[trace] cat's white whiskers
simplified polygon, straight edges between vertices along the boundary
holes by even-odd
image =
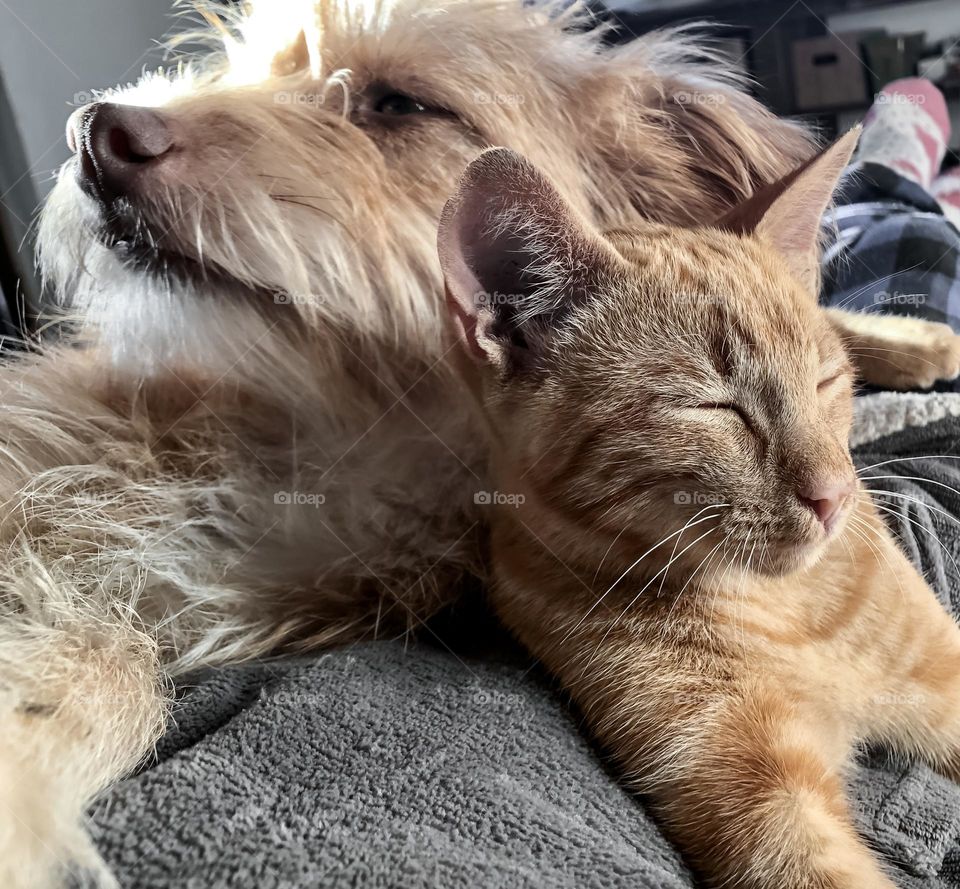
[[[732,627],[731,632],[731,639],[736,640],[738,633],[738,626],[742,627],[742,620],[741,607],[744,585],[747,579],[745,556],[753,532],[749,532],[747,536],[739,550],[737,560],[740,577],[734,587],[732,597],[724,596],[725,601],[729,603],[730,608],[729,615]],[[716,615],[716,607],[720,597],[719,593],[714,599],[711,617],[711,627],[715,623]],[[741,648],[744,644],[741,634]]]
[[[741,581],[737,592],[735,609],[739,620],[742,652],[745,658],[747,649],[744,620],[745,600],[745,590],[751,567],[753,558],[758,541],[754,540],[748,557],[746,563],[741,570]],[[749,541],[752,535],[752,531],[748,533],[747,541]],[[736,623],[733,630],[736,631]]]
[[[960,455],[953,455],[940,454],[936,455],[922,455],[898,458],[894,458],[858,468],[856,471],[858,475],[868,470],[893,463],[932,459],[945,459],[960,460]]]
[[[717,518],[719,514],[705,516],[699,520],[693,521],[705,511],[716,507],[711,505],[701,509],[681,528],[668,535],[651,547],[635,561],[617,579],[583,614],[577,622],[556,645],[560,647],[574,634],[613,589],[645,558],[661,546],[676,536],[680,536],[689,528],[711,519]],[[598,566],[597,574],[599,574],[600,566]],[[621,531],[619,536],[625,532]],[[600,565],[604,562],[602,558]]]
[[[922,358],[914,352],[909,352],[905,350],[890,349],[874,346],[859,349],[849,346],[847,351],[854,357],[860,356],[864,356],[885,362],[897,368],[901,367],[899,363],[891,359],[876,353],[883,352],[900,356],[906,356],[911,359],[921,361],[935,368],[939,367],[936,363],[928,359]]]
[[[663,627],[661,631],[660,638],[665,640],[667,631],[669,627],[669,622],[675,608],[686,590],[697,574],[707,563],[716,552],[725,545],[726,538],[723,538],[710,550],[698,566],[693,570],[676,595],[663,621]]]
[[[880,510],[894,518],[906,520],[911,525],[929,535],[938,544],[952,564],[954,568],[956,578],[960,581],[960,567],[950,550],[931,529],[927,528],[914,518],[906,514],[902,514],[886,504],[879,503],[875,501],[874,504]],[[894,529],[890,529],[892,534]]]
[[[836,308],[841,309],[848,305],[857,297],[863,293],[889,280],[896,275],[909,271],[919,267],[922,263],[918,263],[907,269],[897,271],[874,280],[853,292],[843,300],[837,304]]]
[[[900,575],[896,572],[887,554],[882,547],[882,540],[871,540],[871,535],[877,535],[877,530],[860,517],[855,514],[851,517],[848,527],[861,533],[861,538],[875,553],[879,553],[888,569],[896,575],[901,598],[905,600],[906,596]]]
[[[630,525],[628,524],[617,534],[606,550],[599,563],[591,582],[591,588],[595,585],[606,559],[616,544],[625,532],[629,529]]]
[[[677,554],[677,550],[682,539],[682,532],[674,542],[673,549],[667,563],[667,569],[673,562]],[[664,587],[669,572],[668,570],[663,573],[661,577],[660,585],[655,598],[659,598],[663,591]]]
[[[714,635],[713,614],[717,597],[720,593],[721,588],[718,582],[718,577],[723,575],[729,570],[730,560],[728,556],[728,548],[726,545],[723,550],[722,557],[714,568],[710,583],[705,586],[705,590],[710,593],[710,601],[709,618],[706,608],[704,609],[703,616],[707,633],[710,637]]]
[[[916,497],[898,492],[875,488],[871,488],[871,493],[884,495],[902,499],[912,502],[940,514],[960,527],[960,521],[954,516],[944,510]]]
[[[719,513],[705,516],[697,520],[697,517],[706,511],[730,504],[712,504],[699,510],[683,527],[661,539],[658,543],[651,547],[633,562],[598,599],[596,603],[588,610],[584,617],[588,616],[599,603],[635,568],[647,557],[662,545],[675,537],[681,536],[686,530],[709,520],[718,518]]]
[[[732,558],[726,560],[726,570],[728,571],[731,566],[741,564],[741,557],[753,531],[748,529],[747,537],[738,542]],[[713,592],[707,624],[712,634],[715,618],[716,608],[718,600],[723,590],[722,585],[717,585]]]
[[[674,556],[655,574],[646,583],[633,597],[619,615],[609,622],[609,626],[597,644],[594,654],[586,664],[585,669],[589,666],[612,629],[617,625],[642,595],[661,574],[665,574],[677,559],[702,540],[718,529],[719,525],[710,528],[703,534],[687,546],[679,553]],[[715,518],[714,515],[706,518]]]
[[[862,477],[867,481],[874,480],[888,480],[899,479],[907,481],[913,481],[925,484],[928,484],[943,488],[959,496],[960,496],[960,491],[952,486],[932,479],[922,477],[895,475],[871,475]]]

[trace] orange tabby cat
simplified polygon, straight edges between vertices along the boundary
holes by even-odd
[[[855,473],[847,445],[852,413],[851,367],[842,342],[816,299],[818,222],[857,138],[853,133],[713,227],[684,230],[651,224],[601,237],[573,212],[540,173],[511,151],[493,149],[471,165],[445,211],[439,241],[454,323],[473,362],[462,363],[491,428],[497,484],[493,519],[494,605],[507,626],[562,682],[630,785],[648,796],[664,827],[710,885],[786,889],[869,889],[894,885],[854,829],[843,790],[854,742],[869,738],[925,758],[951,776],[960,774],[960,631],[891,538]]]

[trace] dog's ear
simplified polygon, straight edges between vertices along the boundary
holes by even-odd
[[[479,362],[492,364],[503,371],[530,366],[565,313],[606,280],[621,260],[614,250],[575,212],[546,177],[527,160],[507,148],[488,149],[467,168],[453,197],[446,203],[440,223],[438,245],[450,313],[457,332],[469,355]]]
[[[760,190],[748,200],[724,215],[715,225],[724,230],[744,235],[756,235],[779,251],[796,277],[807,287],[815,292],[819,281],[819,237],[821,218],[833,195],[856,146],[861,131],[858,126],[785,177]]]
[[[570,130],[570,141],[578,146],[580,167],[589,171],[589,181],[602,225],[620,226],[628,205],[646,220],[694,226],[715,219],[750,196],[758,188],[783,176],[810,156],[815,147],[804,126],[776,116],[751,95],[747,83],[737,73],[738,65],[709,47],[709,39],[696,25],[655,31],[597,54],[571,93],[577,108],[569,114],[578,125]]]

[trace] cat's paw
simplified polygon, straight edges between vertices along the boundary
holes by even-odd
[[[960,375],[960,338],[948,325],[934,322],[917,321],[914,335],[900,344],[900,348],[889,355],[895,382],[890,388],[907,389],[915,388],[928,389],[938,382],[954,380]]]
[[[956,379],[960,374],[960,337],[946,324],[917,319],[892,316],[861,316],[848,344],[863,381],[882,388],[899,390],[928,389],[938,382]]]

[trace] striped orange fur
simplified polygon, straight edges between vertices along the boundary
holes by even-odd
[[[960,745],[960,630],[894,542],[855,475],[847,443],[852,413],[852,371],[842,339],[815,297],[817,223],[857,137],[852,133],[803,169],[716,226],[690,230],[650,225],[601,236],[561,200],[548,181],[517,155],[497,149],[473,163],[444,216],[439,245],[455,325],[474,361],[462,364],[490,430],[501,505],[493,511],[494,607],[513,633],[563,684],[629,786],[646,795],[666,830],[709,885],[793,889],[876,889],[895,885],[855,830],[844,793],[844,777],[856,741],[881,741],[958,776]],[[841,491],[822,512],[809,491]]]

